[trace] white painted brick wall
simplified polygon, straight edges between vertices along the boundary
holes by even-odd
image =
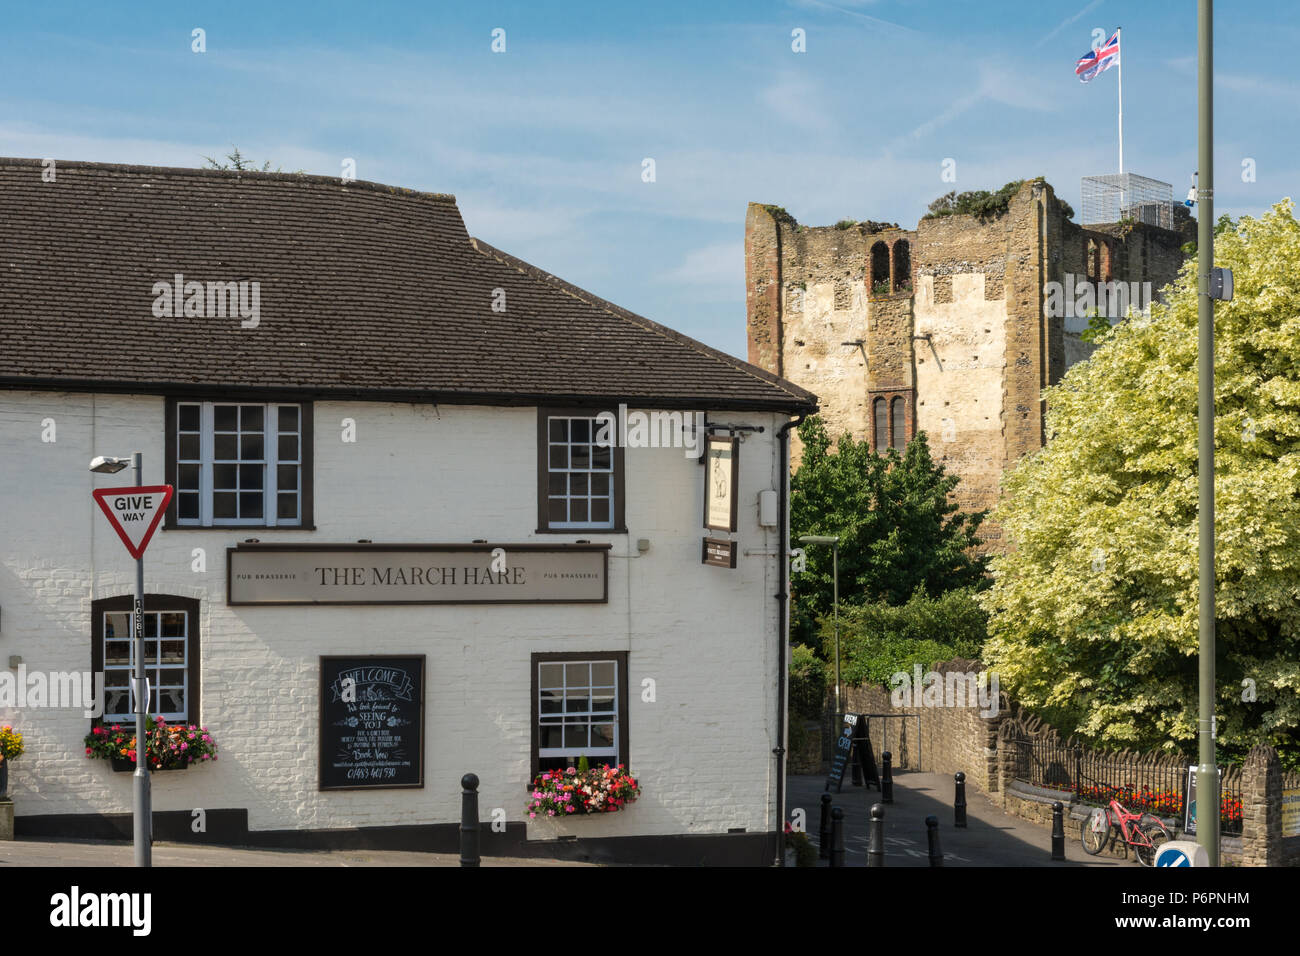
[[[536,410],[319,401],[315,407],[315,531],[160,530],[146,555],[146,590],[201,600],[202,718],[221,746],[219,762],[154,776],[156,810],[247,807],[251,829],[318,828],[457,822],[460,779],[469,770],[479,774],[482,816],[501,806],[511,822],[524,819],[529,770],[530,652],[629,650],[629,725],[631,768],[644,786],[642,798],[625,813],[530,825],[530,839],[565,833],[596,836],[765,830],[772,826],[777,557],[741,555],[735,572],[700,565],[703,468],[676,449],[627,450],[627,535],[536,535]],[[0,391],[0,666],[18,654],[30,670],[89,670],[92,599],[132,593],[133,563],[92,500],[91,489],[131,483],[131,474],[93,476],[86,468],[93,455],[144,452],[146,484],[163,482],[164,400],[157,397]],[[229,608],[225,603],[225,549],[250,535],[269,542],[412,542],[611,541],[608,605]],[[425,789],[321,793],[317,790],[319,655],[427,654]],[[11,766],[11,788],[19,815],[130,811],[130,777],[83,755],[89,723],[78,710],[7,708],[0,718],[25,733],[27,753]],[[776,415],[716,412],[713,419],[764,425],[741,446],[740,549],[776,549],[776,533],[757,525],[757,492],[777,486]],[[343,418],[357,420],[356,444],[340,441]],[[191,550],[206,548],[207,573],[191,571]],[[641,702],[641,681],[656,680],[657,702]],[[56,442],[42,442],[42,419],[55,421]],[[637,556],[639,537],[650,538],[650,552]]]

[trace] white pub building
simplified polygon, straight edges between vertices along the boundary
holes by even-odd
[[[457,846],[463,775],[478,775],[483,853],[612,861],[767,865],[776,860],[784,815],[788,432],[817,402],[800,388],[585,292],[468,236],[453,197],[325,177],[0,159],[0,722],[23,734],[26,752],[7,766],[18,836],[129,839],[133,788],[121,761],[88,758],[84,740],[94,727],[133,726],[133,562],[91,492],[133,484],[131,473],[91,473],[94,457],[143,455],[143,485],[171,485],[175,492],[145,554],[144,656],[150,717],[207,728],[218,758],[152,774],[154,839],[262,846],[381,847],[451,851]],[[534,778],[585,759],[591,766],[623,764],[640,785],[640,798],[611,813],[529,817]],[[103,688],[102,702],[65,699],[74,673]]]

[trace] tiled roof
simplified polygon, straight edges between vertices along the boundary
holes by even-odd
[[[57,162],[54,182],[45,182],[40,159],[0,159],[0,386],[139,391],[280,390],[307,395],[496,404],[643,402],[664,407],[812,411],[816,396],[762,370],[628,312],[470,238],[453,197],[328,177]],[[174,282],[177,273],[187,282],[258,282],[260,305],[257,327],[243,329],[240,317],[155,317],[155,282]]]

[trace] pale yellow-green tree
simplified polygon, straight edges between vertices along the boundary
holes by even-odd
[[[1197,269],[1193,258],[1147,317],[1133,316],[1102,336],[1098,350],[1047,391],[1049,443],[1008,474],[998,516],[1016,549],[993,562],[994,584],[985,596],[991,635],[984,657],[1022,704],[1107,745],[1194,751],[1197,714],[1198,591],[1197,494]],[[1234,758],[1254,743],[1272,743],[1292,768],[1300,762],[1300,226],[1287,199],[1261,218],[1223,224],[1215,240],[1215,263],[1234,270],[1234,301],[1216,303],[1217,703],[1220,755]]]

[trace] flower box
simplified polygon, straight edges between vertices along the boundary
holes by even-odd
[[[128,758],[116,757],[111,757],[110,762],[114,772],[126,772],[133,773],[136,765],[134,761]],[[187,769],[190,764],[190,760],[185,757],[182,761],[175,765],[160,767],[154,767],[152,772],[160,772],[174,770],[182,770]]]
[[[168,726],[162,717],[155,717],[148,725],[143,755],[151,771],[182,770],[194,763],[217,759],[217,746],[205,727],[178,725]],[[108,727],[95,726],[85,739],[85,755],[89,758],[107,759],[115,772],[134,772],[138,754],[133,727],[114,724]]]
[[[636,800],[640,792],[639,785],[623,766],[613,767],[606,765],[588,768],[584,763],[582,767],[544,772],[534,780],[530,801],[527,808],[530,819],[615,812]]]

